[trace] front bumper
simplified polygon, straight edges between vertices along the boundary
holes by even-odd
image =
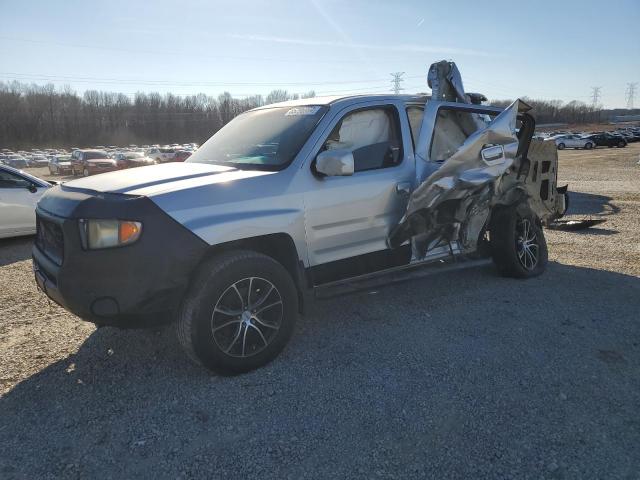
[[[37,285],[51,299],[79,317],[97,324],[124,327],[136,327],[163,324],[172,320],[189,283],[190,276],[206,252],[207,246],[203,241],[172,219],[146,197],[85,193],[57,186],[41,200],[36,211],[39,230],[44,223],[62,233],[63,244],[55,255],[45,241],[40,241],[40,230],[32,252],[34,273]],[[78,218],[124,218],[141,221],[144,225],[142,235],[136,243],[124,247],[85,251],[82,246]]]
[[[104,173],[120,170],[121,168],[115,165],[113,166],[103,166],[87,165],[86,167],[90,175]]]

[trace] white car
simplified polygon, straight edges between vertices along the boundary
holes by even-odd
[[[51,184],[19,170],[0,164],[0,238],[4,238],[36,234],[36,222],[35,209],[37,203],[46,190],[52,186]]]
[[[146,156],[153,159],[159,163],[170,162],[174,160],[175,156],[175,148],[171,147],[153,147],[146,151]]]
[[[569,134],[553,137],[558,150],[562,150],[566,148],[587,149],[591,149],[595,147],[595,143],[592,139],[586,138],[580,135],[576,134]]]

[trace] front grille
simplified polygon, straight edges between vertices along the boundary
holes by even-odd
[[[104,168],[112,167],[112,164],[108,163],[97,163],[98,168],[99,167]]]
[[[37,215],[36,220],[36,238],[35,242],[37,247],[51,260],[58,265],[62,265],[64,254],[64,244],[62,228],[57,224]]]

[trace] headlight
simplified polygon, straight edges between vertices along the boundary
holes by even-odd
[[[138,240],[141,234],[142,226],[141,222],[110,219],[80,219],[80,228],[83,246],[86,249],[97,249],[118,247],[130,244]]]

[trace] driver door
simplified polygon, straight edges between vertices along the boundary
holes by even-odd
[[[321,264],[387,249],[386,239],[389,232],[398,222],[405,211],[409,195],[415,179],[415,165],[410,135],[404,135],[408,130],[406,115],[401,115],[396,106],[391,104],[369,104],[365,107],[359,106],[346,109],[334,121],[327,136],[313,155],[313,160],[306,166],[309,185],[305,190],[305,225],[310,267]],[[350,150],[354,158],[354,174],[350,176],[321,176],[314,171],[314,161],[318,153],[333,148]]]

